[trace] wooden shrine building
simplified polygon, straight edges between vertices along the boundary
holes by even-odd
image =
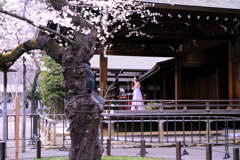
[[[137,26],[137,30],[141,36],[133,34],[128,35],[131,32],[127,26],[123,26],[121,31],[115,33],[114,38],[108,40],[112,45],[107,51],[107,55],[143,56],[162,57],[173,57],[173,59],[165,62],[157,63],[154,68],[141,77],[144,86],[143,91],[149,94],[149,99],[236,99],[240,99],[240,9],[233,9],[206,7],[183,5],[174,5],[158,3],[148,3],[147,9],[156,15],[155,19],[147,18],[142,18],[137,14],[132,16],[131,25]],[[107,84],[107,58],[100,52],[100,86],[102,95],[106,94]]]

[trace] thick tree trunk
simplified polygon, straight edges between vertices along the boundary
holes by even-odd
[[[93,53],[91,49],[95,45],[95,41],[90,37],[86,35],[80,35],[83,40],[80,45],[74,46],[63,55],[62,59],[62,63],[64,79],[64,86],[67,92],[66,102],[65,106],[66,112],[70,122],[70,126],[71,148],[69,156],[70,160],[100,160],[103,150],[99,138],[99,133],[98,129],[99,127],[101,110],[99,106],[93,99],[93,93],[94,83],[92,73],[89,67],[88,61]]]
[[[39,34],[37,40],[30,40],[20,45],[10,53],[3,56],[0,55],[0,68],[4,69],[8,68],[24,53],[31,50],[38,49],[44,50],[50,56],[58,63],[62,64],[64,79],[64,86],[67,92],[65,108],[66,106],[66,113],[70,122],[70,131],[71,141],[70,160],[100,160],[103,152],[102,146],[99,140],[99,131],[98,131],[102,109],[98,103],[103,101],[93,90],[95,84],[93,74],[89,67],[89,61],[95,52],[96,37],[96,33],[93,29],[90,34],[86,35],[81,33],[81,31],[76,31],[74,41],[68,40],[71,45],[66,49],[62,47],[49,37]],[[66,41],[68,38],[64,37]]]

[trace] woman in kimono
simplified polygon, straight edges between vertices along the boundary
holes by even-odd
[[[137,77],[135,76],[134,75],[133,85],[132,83],[133,94],[132,105],[131,110],[144,110],[144,106],[142,92],[141,94],[140,86],[141,86],[139,81]]]

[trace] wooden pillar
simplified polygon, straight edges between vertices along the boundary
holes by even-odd
[[[100,94],[103,98],[104,97],[106,96],[107,86],[107,58],[105,57],[104,56],[102,52],[100,55]]]
[[[156,80],[154,80],[153,85],[154,86],[153,91],[153,99],[156,99],[157,96],[156,92],[157,94],[156,89],[157,85],[156,84]]]
[[[55,146],[56,144],[56,139],[57,139],[56,135],[57,137],[56,128],[57,130],[56,125],[57,122],[54,122],[52,123],[53,127],[51,132],[50,130],[51,134],[51,140],[53,145]]]
[[[219,69],[217,66],[216,71],[216,99],[219,100]],[[219,110],[219,106],[217,106],[217,110]],[[218,102],[217,103],[218,105]]]
[[[181,99],[181,63],[180,63],[181,61],[180,56],[176,56],[175,67],[175,97],[176,103],[174,104],[177,104],[177,99],[178,101],[180,97]],[[177,105],[176,107],[176,111],[178,109]]]
[[[167,99],[167,95],[166,91],[168,91],[166,89],[167,85],[166,81],[167,77],[167,75],[168,74],[164,73],[163,78],[163,85],[162,89],[163,99]]]
[[[228,78],[229,90],[228,92],[229,96],[229,100],[232,100],[233,98],[233,81],[232,83],[233,79],[232,66],[232,54],[233,50],[232,47],[232,43],[233,42],[229,41],[228,46]],[[230,104],[232,104],[232,101],[230,101]],[[230,106],[230,109],[232,109],[232,106]]]

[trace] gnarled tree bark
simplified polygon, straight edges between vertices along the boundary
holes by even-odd
[[[90,82],[93,80],[93,75],[89,68],[89,59],[93,56],[94,52],[95,44],[95,38],[92,34],[86,35],[80,33],[76,35],[77,43],[71,46],[69,50],[64,54],[62,59],[62,63],[64,78],[64,85],[67,92],[66,109],[66,113],[70,121],[71,148],[70,153],[70,160],[101,160],[102,150],[103,152],[100,142],[99,143],[98,129],[100,121],[100,116],[101,110],[98,104],[92,99],[94,84]]]

